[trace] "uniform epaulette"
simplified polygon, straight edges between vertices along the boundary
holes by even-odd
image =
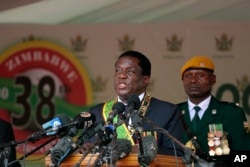
[[[239,104],[239,103],[230,102],[226,101],[220,101],[221,103],[230,105],[234,107],[240,107]]]

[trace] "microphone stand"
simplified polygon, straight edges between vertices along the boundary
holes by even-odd
[[[147,157],[144,152],[143,146],[141,133],[137,130],[136,129],[135,135],[136,133],[136,138],[138,142],[139,146],[139,150],[140,154],[138,156],[138,160],[139,164],[143,167],[147,167],[146,160],[147,162],[146,158],[147,160],[146,156]]]
[[[6,147],[16,146],[22,144],[26,142],[26,140],[21,140],[23,141],[11,141],[7,143],[2,144],[0,145],[0,149],[4,149]]]
[[[11,147],[14,147],[18,145],[22,144],[26,142],[26,140],[21,140],[23,141],[11,141],[7,143],[5,143],[1,145],[0,146],[0,150],[3,150],[1,154],[0,153],[0,158],[2,154],[3,155],[4,161],[4,167],[7,167],[11,164],[17,163],[19,161],[17,160],[13,161],[9,163],[8,161],[8,157],[10,156],[11,151]]]
[[[24,159],[32,154],[38,150],[51,142],[58,137],[52,137],[52,138],[48,140],[39,146],[32,150],[16,160],[9,163],[8,166],[12,165],[13,164],[18,162],[19,161]],[[49,154],[50,152],[49,150],[46,154],[45,152],[45,156]],[[22,141],[22,143],[26,142],[24,141],[26,140]],[[18,142],[19,144],[21,143],[19,142]]]
[[[101,167],[103,164],[102,156],[106,149],[106,146],[103,145],[103,141],[102,136],[98,136],[102,138],[101,139],[97,139],[94,145],[95,145],[92,150],[92,151],[93,156],[98,150],[100,150],[99,153],[99,154],[96,159],[93,165],[93,167]],[[100,148],[101,146],[101,150]]]
[[[5,147],[2,151],[1,153],[0,151],[0,159],[2,155],[3,156],[4,162],[4,167],[7,167],[8,165],[8,160],[11,153],[11,147]]]
[[[52,137],[52,138],[48,140],[34,149],[22,156],[23,157],[18,158],[18,160],[22,160],[32,154],[38,150],[51,142],[57,138],[58,137]],[[49,152],[45,154],[46,155],[50,154],[49,153]]]
[[[98,140],[96,140],[94,144],[88,148],[87,147],[86,151],[84,151],[83,155],[74,166],[75,167],[80,167],[80,166],[82,162],[94,147],[98,142]],[[82,133],[83,134],[79,136],[78,139],[79,142],[77,142],[79,146],[77,147],[79,147],[84,144],[84,140],[86,136],[88,137],[92,136],[91,132],[89,133],[87,133],[88,129],[87,129]],[[99,123],[98,126],[100,126]],[[96,128],[98,128],[97,126]]]
[[[208,166],[204,164],[207,164],[207,161],[203,160],[205,159],[202,159],[191,150],[189,149],[182,143],[174,137],[166,130],[162,128],[158,125],[145,117],[139,114],[138,114],[143,121],[144,121],[156,129],[160,130],[164,135],[168,137],[177,144],[185,150],[185,154],[186,153],[191,156],[196,160],[197,160],[198,163],[203,164],[205,165],[203,166]]]
[[[0,159],[2,155],[3,156],[4,162],[4,167],[7,167],[8,165],[8,159],[11,153],[11,147],[18,146],[16,145],[22,144],[26,141],[24,140],[20,141],[11,141],[7,143],[1,144],[0,146],[0,150],[2,150],[2,152],[0,152]],[[10,163],[14,162],[13,163],[17,161],[13,161]]]
[[[147,167],[148,163],[151,163],[146,159],[148,159],[146,154],[145,156],[145,154],[143,144],[142,137],[141,133],[143,132],[142,123],[142,119],[139,115],[138,111],[136,110],[131,114],[131,118],[132,124],[135,128],[135,136],[139,146],[139,150],[140,154],[138,156],[138,160],[139,164],[143,167]]]
[[[111,165],[111,167],[113,167],[113,166],[115,167],[115,164],[117,162],[113,162],[113,152],[115,144],[117,140],[117,131],[116,131],[118,126],[120,126],[123,122],[119,119],[119,115],[118,118],[118,122],[114,124],[114,127],[113,134],[111,142],[111,146],[108,148],[106,149],[110,150],[110,152],[109,159],[106,160],[106,164],[108,161]]]
[[[84,152],[82,157],[81,155],[81,157],[78,161],[74,166],[75,167],[80,167],[81,164],[84,159],[86,158],[87,154],[91,153],[90,152],[94,147],[94,145],[92,146],[85,151]]]
[[[113,125],[112,125],[113,123],[112,121],[111,124],[107,125],[108,126],[113,126],[113,129],[112,134],[107,134],[110,135],[110,136],[107,136],[106,137],[106,132],[104,130],[104,134],[103,134],[105,138],[104,141],[105,139],[105,144],[103,145],[101,150],[98,156],[97,161],[93,164],[95,164],[94,167],[99,167],[101,165],[107,164],[111,164],[112,167],[114,166],[113,162],[112,158],[113,160],[113,151],[116,139],[117,139],[117,134],[116,129],[118,125],[116,123]],[[108,145],[107,141],[108,141],[110,137],[111,137],[111,142],[110,140],[111,145]],[[110,151],[110,153],[107,157],[105,154],[106,153],[107,155],[107,151]]]
[[[124,120],[121,120],[118,114],[118,119],[117,123],[113,123],[113,121],[109,122],[110,123],[106,126],[111,126],[113,127],[112,134],[107,134],[106,130],[104,128],[104,133],[103,133],[98,137],[105,138],[101,140],[103,140],[105,144],[102,143],[102,148],[94,164],[94,167],[99,167],[99,166],[104,164],[103,161],[107,164],[107,163],[111,164],[112,167],[116,165],[112,163],[114,163],[113,160],[113,152],[114,146],[116,142],[117,138],[117,130],[116,132],[117,127],[124,123]],[[110,150],[110,155],[107,157],[103,158],[103,154],[108,150]],[[108,142],[111,136],[111,142],[110,140],[111,146],[106,146],[110,143],[107,143],[107,140]]]

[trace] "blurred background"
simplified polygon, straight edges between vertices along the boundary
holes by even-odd
[[[221,1],[213,0],[208,1],[204,0],[158,0],[154,1],[150,0],[69,0],[10,0],[0,0],[1,3],[0,8],[0,23],[27,23],[50,24],[71,24],[106,23],[161,23],[183,21],[249,21],[250,15],[249,9],[250,7],[250,2],[247,0],[219,0]]]

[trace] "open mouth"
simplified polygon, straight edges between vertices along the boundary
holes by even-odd
[[[127,86],[127,84],[123,83],[119,83],[118,86],[119,89],[125,89]]]

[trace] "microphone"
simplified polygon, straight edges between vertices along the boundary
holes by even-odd
[[[85,129],[90,127],[95,123],[96,117],[93,113],[87,112],[81,112],[81,113],[75,116],[73,120],[73,121],[70,122],[62,125],[61,126],[57,126],[53,128],[46,130],[49,131],[54,131],[57,133],[55,134],[65,131],[67,131],[69,136],[75,136],[77,133],[77,129]]]
[[[106,149],[106,146],[112,141],[113,137],[113,133],[114,127],[110,125],[106,126],[105,125],[103,131],[101,131],[98,135],[98,137],[96,141],[95,140],[95,145],[92,149],[92,154],[95,154],[99,149],[99,154],[95,161],[93,166],[97,167],[101,167],[103,163],[103,159],[102,158],[104,153]]]
[[[102,142],[102,144],[106,146],[108,144],[111,142],[114,136],[115,131],[115,127],[112,125],[106,125],[108,126],[104,126],[103,134],[101,136],[102,140],[101,138]]]
[[[156,157],[158,147],[157,146],[157,142],[154,136],[148,135],[150,136],[145,136],[142,138],[142,142],[143,152],[138,154],[138,161],[140,165],[145,166],[149,165],[155,158],[155,155]]]
[[[71,123],[74,125],[79,129],[85,129],[90,127],[94,124],[96,120],[96,116],[92,113],[88,112],[81,112],[81,113],[74,117],[74,121]]]
[[[126,116],[126,118],[129,118],[134,110],[138,110],[141,104],[140,100],[137,95],[131,95],[128,99],[128,108]]]
[[[100,122],[93,125],[93,118],[95,118],[95,115],[91,114],[88,118],[92,118],[91,119],[81,118],[82,117],[82,113],[77,116],[76,117],[79,123],[78,124],[74,123],[79,128],[85,127],[90,125],[91,126],[84,130],[82,134],[78,137],[76,142],[73,142],[72,138],[68,136],[64,137],[57,143],[53,149],[51,149],[51,158],[52,166],[50,167],[57,167],[61,163],[72,153],[76,151],[79,147],[79,146],[83,144],[85,139],[88,139],[92,137],[97,133],[102,134],[98,137],[101,137],[98,139],[97,146],[94,148],[96,152],[98,150],[100,146],[105,145],[106,145],[111,141],[112,137],[111,137],[113,132],[112,127],[113,126],[103,126],[104,123]],[[72,123],[75,122],[74,120]],[[79,163],[75,164],[78,165],[78,164]]]
[[[207,164],[207,161],[201,158],[197,155],[190,149],[188,148],[180,141],[173,136],[166,130],[150,120],[143,116],[141,118],[148,124],[150,125],[162,133],[169,138],[174,142],[177,144],[184,150],[185,154],[189,154],[186,156],[192,156],[198,163],[203,164]],[[184,163],[190,163],[187,161],[187,157],[185,157],[186,155],[183,156]]]
[[[115,141],[110,143],[107,148],[109,148],[105,151],[103,159],[105,162],[109,162],[113,165],[115,165],[118,160],[123,158],[127,156],[130,152],[132,147],[132,145],[130,141],[126,139],[116,139]]]
[[[98,137],[95,142],[95,146],[92,151],[95,153],[97,151],[98,151],[101,146],[109,144],[111,142],[113,135],[113,133],[114,129],[112,125],[104,126],[104,123],[102,122],[100,122],[95,124],[83,132],[78,138],[79,141],[76,142],[81,144],[85,141],[83,140],[89,139],[96,135],[97,133],[97,137]]]
[[[70,154],[74,152],[83,144],[85,139],[88,139],[92,137],[97,133],[101,131],[103,131],[103,123],[99,123],[92,125],[93,121],[93,118],[95,118],[95,115],[92,114],[89,118],[91,118],[92,119],[87,119],[83,117],[82,116],[82,112],[81,114],[75,117],[78,123],[75,125],[79,128],[81,128],[84,126],[83,125],[91,127],[89,127],[83,131],[83,133],[78,137],[76,142],[73,142],[73,141],[72,137],[66,136],[61,139],[50,151],[51,151],[51,158],[52,166],[50,167],[56,167],[60,165]]]
[[[120,113],[118,116],[117,123],[117,127],[123,124],[124,123],[126,123],[126,115],[124,113]]]
[[[57,144],[50,150],[51,152],[51,163],[50,167],[58,167],[63,161],[64,160],[71,154],[76,146],[76,145],[73,141],[72,137],[68,136],[64,136],[66,137],[61,138]]]
[[[67,135],[71,136],[75,136],[77,133],[77,129],[86,128],[90,127],[95,121],[96,120],[96,116],[94,114],[87,112],[81,112],[80,114],[74,117],[74,121],[70,121],[69,117],[65,116],[67,115],[62,114],[48,122],[42,126],[46,128],[44,130],[37,132],[28,137],[28,140],[33,142],[42,138],[50,136],[54,136],[58,135],[59,137]]]
[[[79,147],[79,146],[83,144],[85,139],[88,139],[92,137],[97,133],[105,131],[104,130],[103,123],[98,123],[93,125],[84,131],[83,132],[78,138],[76,142],[73,142],[73,141],[72,137],[66,136],[61,139],[60,140],[51,150],[51,158],[52,166],[50,167],[57,167],[71,154],[76,151]],[[100,144],[100,145],[108,141],[104,141],[104,138],[102,138],[102,142],[98,144]],[[78,128],[83,126],[81,125],[83,124],[87,125],[83,122],[79,124]],[[110,128],[104,128],[106,129],[105,132],[109,131],[111,130],[106,130]],[[83,119],[81,118],[77,118],[81,120]],[[79,117],[78,115],[77,117]],[[88,120],[87,122],[89,122]],[[88,125],[90,125],[89,123]],[[93,116],[92,117],[93,119]]]
[[[68,123],[69,121],[70,123],[70,119],[67,115],[63,114],[60,114],[56,116],[56,117],[49,121],[43,124],[42,123],[43,130],[36,132],[30,136],[29,136],[27,140],[30,141],[34,142],[42,138],[50,136],[54,136],[57,135],[57,132],[53,130],[52,129],[64,124]],[[60,136],[62,136],[66,135],[67,131],[66,133],[65,131],[61,133]]]
[[[104,127],[103,128],[104,124],[105,123],[100,122],[98,123],[97,123],[93,125],[87,129],[84,130],[81,135],[79,135],[78,139],[80,140],[81,138],[84,142],[84,140],[92,138],[92,137],[98,133],[98,132],[103,131]]]
[[[46,130],[56,127],[61,126],[59,125],[65,124],[69,122],[70,122],[70,118],[66,115],[64,114],[60,114],[56,116],[56,117],[49,121],[43,124],[42,125],[43,129]],[[53,135],[57,132],[49,132],[45,135],[51,136],[49,135]]]
[[[108,123],[112,123],[113,122],[113,118],[117,115],[121,113],[125,110],[125,105],[122,103],[120,102],[118,102],[114,104],[112,108],[112,112],[109,113],[107,120]]]
[[[100,122],[101,123],[97,123],[93,125],[89,128],[83,131],[83,132],[78,138],[77,143],[76,141],[77,147],[78,149],[80,145],[81,146],[84,142],[84,140],[92,138],[95,134],[99,133],[104,130],[103,129],[104,123]],[[90,148],[87,148],[85,152],[84,151],[83,155],[74,166],[75,167],[80,167],[80,165],[81,163],[90,151]],[[92,146],[91,146],[92,148],[94,147]]]
[[[138,140],[139,148],[138,161],[140,165],[145,166],[149,165],[154,159],[157,152],[157,143],[155,138],[153,137],[155,136],[146,136],[142,138],[141,133],[143,132],[142,123],[143,120],[139,112],[134,112],[134,111],[139,109],[140,105],[141,105],[138,96],[134,95],[131,95],[128,99],[128,112],[126,118],[131,118],[131,121],[133,125],[134,128],[135,126],[136,133],[135,131],[137,142]]]
[[[88,132],[90,133],[84,133],[83,137],[81,137],[85,139],[87,137],[93,137],[97,132],[97,137],[98,137],[95,142],[95,147],[93,147],[92,152],[94,153],[99,150],[100,147],[105,146],[106,146],[112,141],[114,129],[112,125],[104,126],[102,126],[103,124],[104,123],[100,123],[96,125],[97,126],[93,128],[93,129]]]
[[[100,123],[97,123],[93,125],[87,129],[82,132],[82,134],[78,136],[76,143],[77,148],[79,148],[84,142],[84,140],[89,139],[93,137],[97,134],[101,134],[100,133],[104,134],[104,125],[103,127],[104,123],[102,122],[98,122]]]

